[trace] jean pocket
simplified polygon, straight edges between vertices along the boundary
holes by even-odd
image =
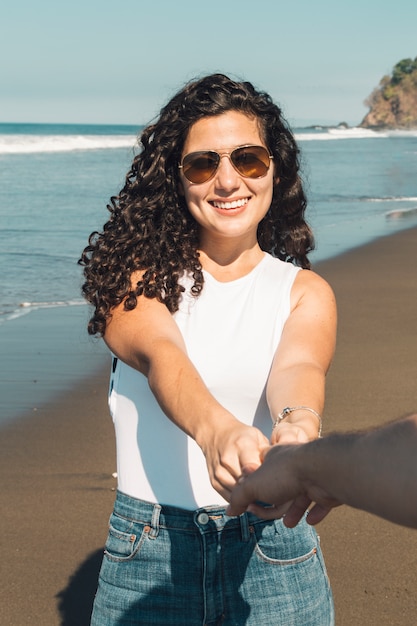
[[[266,525],[258,524],[254,524],[252,528],[256,543],[255,550],[259,558],[266,562],[278,565],[291,565],[300,564],[315,558],[319,549],[317,536],[311,527],[303,528],[303,524],[293,529],[288,529],[283,525],[280,519]]]
[[[104,553],[107,558],[113,561],[127,561],[134,558],[140,550],[149,533],[150,527],[146,525],[137,524],[133,524],[127,520],[121,518],[117,518],[117,528],[113,521],[113,515],[109,524],[109,530],[105,547]],[[120,528],[120,526],[125,526],[125,528]]]

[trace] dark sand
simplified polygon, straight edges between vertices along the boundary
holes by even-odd
[[[35,416],[31,410],[1,429],[0,471],[2,479],[1,624],[5,626],[57,626],[87,626],[116,485],[113,429],[107,406],[108,362],[102,354],[96,356],[103,361],[103,369],[73,390],[63,393],[47,405],[38,407]],[[332,284],[337,296],[340,320],[337,354],[328,378],[325,431],[354,429],[376,425],[417,409],[417,261],[417,229],[412,229],[377,241],[314,267]],[[399,527],[362,512],[340,506],[318,527],[335,598],[337,626],[417,626],[417,531]]]

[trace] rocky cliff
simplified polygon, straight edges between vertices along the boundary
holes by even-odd
[[[395,65],[391,76],[384,76],[379,85],[372,93],[364,103],[371,109],[359,125],[364,128],[385,129],[412,129],[417,128],[417,57],[413,59],[404,59]]]

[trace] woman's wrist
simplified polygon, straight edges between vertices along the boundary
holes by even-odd
[[[194,426],[192,436],[200,448],[204,449],[207,443],[211,441],[222,432],[225,432],[232,429],[237,424],[239,424],[235,417],[220,405],[213,407],[203,415],[200,415]]]
[[[302,405],[297,406],[287,406],[279,413],[274,421],[272,429],[272,433],[276,432],[280,425],[290,423],[302,428],[304,424],[306,426],[306,433],[309,439],[320,438],[322,431],[322,417],[316,410],[308,406]],[[314,416],[314,427],[312,423],[311,416]]]

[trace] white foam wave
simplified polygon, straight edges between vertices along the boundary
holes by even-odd
[[[388,136],[395,137],[417,137],[417,129],[413,129],[415,130],[397,130],[387,131]]]
[[[400,196],[396,197],[393,197],[367,198],[364,200],[371,202],[417,202],[417,197],[412,197],[414,196],[409,197]],[[404,209],[405,211],[409,211],[414,209]]]
[[[132,135],[42,135],[31,134],[0,134],[0,154],[22,154],[79,151],[126,148],[134,148],[137,144],[137,138]],[[321,141],[349,139],[384,138],[397,136],[406,137],[417,137],[417,131],[377,131],[355,127],[350,128],[324,128],[320,131],[295,131],[295,138],[300,141]]]
[[[86,304],[84,300],[76,299],[70,299],[72,300],[60,301],[30,302],[26,301],[19,304],[17,309],[11,311],[0,315],[0,324],[21,317],[39,309],[54,308],[85,305]]]
[[[355,139],[378,138],[384,138],[389,137],[387,133],[378,132],[367,129],[354,127],[352,128],[329,128],[325,129],[321,132],[306,133],[302,132],[300,133],[296,132],[295,136],[297,140],[302,141],[320,140],[323,141],[346,139]]]
[[[23,154],[34,153],[78,151],[108,149],[123,148],[133,148],[137,143],[136,137],[129,135],[56,135],[8,134],[0,135],[0,154]]]
[[[311,141],[315,140],[324,141],[328,141],[346,139],[373,139],[393,137],[417,137],[417,130],[404,131],[398,130],[376,131],[369,129],[354,127],[350,128],[328,128],[313,132],[295,132],[295,138],[299,141]]]
[[[84,304],[84,300],[74,299],[73,300],[57,301],[51,301],[43,302],[45,301],[33,302],[21,302],[18,307],[25,308],[53,308],[67,306],[76,306]]]
[[[394,220],[403,218],[412,217],[416,215],[417,215],[417,207],[412,207],[414,208],[401,209],[397,209],[389,211],[385,214],[386,218],[390,220]]]
[[[328,133],[333,137],[347,139],[380,138],[384,138],[388,136],[388,132],[379,132],[368,129],[356,127],[351,128],[329,128]]]

